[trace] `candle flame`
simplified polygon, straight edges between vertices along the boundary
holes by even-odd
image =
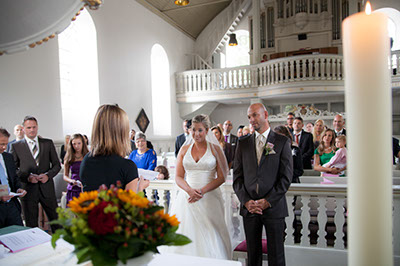
[[[372,11],[371,8],[370,2],[368,0],[366,4],[365,11],[366,15],[370,15]]]

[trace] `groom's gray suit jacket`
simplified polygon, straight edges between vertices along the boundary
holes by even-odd
[[[274,144],[273,149],[275,153],[266,155],[264,150],[259,166],[257,163],[257,158],[255,144],[255,133],[249,136],[239,139],[235,157],[233,175],[233,187],[241,203],[240,215],[244,216],[251,215],[243,205],[250,200],[266,199],[272,206],[263,211],[263,215],[269,218],[282,218],[288,216],[287,204],[285,195],[291,183],[293,172],[293,160],[289,138],[276,133],[271,130],[268,136],[267,142]]]

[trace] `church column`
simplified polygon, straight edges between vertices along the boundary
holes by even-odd
[[[260,63],[261,57],[261,47],[260,42],[261,44],[260,37],[260,0],[252,0],[253,18],[253,64],[257,64]]]

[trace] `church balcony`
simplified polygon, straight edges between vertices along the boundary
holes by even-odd
[[[290,98],[308,94],[310,97],[331,94],[344,95],[344,68],[342,55],[322,54],[312,54],[310,55],[302,55],[275,59],[255,65],[249,65],[230,68],[197,70],[193,70],[176,73],[176,81],[177,85],[176,96],[178,103],[196,103],[214,101],[218,102],[231,101],[239,101],[245,99],[257,98],[266,99],[281,98],[285,97]],[[397,71],[400,61],[400,50],[392,52],[391,62],[392,86],[394,90],[400,88],[400,71]]]

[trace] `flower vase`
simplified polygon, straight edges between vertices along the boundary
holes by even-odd
[[[127,260],[127,264],[125,264],[121,261],[118,261],[118,266],[122,266],[126,265],[131,266],[135,265],[136,266],[146,266],[154,259],[155,255],[155,253],[150,251],[148,251],[143,254],[143,255],[129,259]]]

